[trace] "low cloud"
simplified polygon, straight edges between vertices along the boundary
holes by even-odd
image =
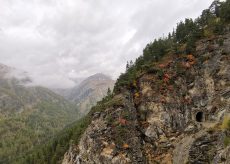
[[[133,60],[141,54],[143,49],[147,43],[158,37],[165,35],[170,32],[177,22],[187,17],[195,18],[206,8],[211,4],[212,0],[157,0],[118,0],[114,1],[104,0],[37,0],[0,0],[0,63],[6,64],[26,71],[30,74],[37,84],[49,87],[58,87],[62,88],[74,86],[73,78],[83,78],[91,75],[100,72],[110,75],[115,79],[119,74],[125,70],[125,65],[127,60]]]

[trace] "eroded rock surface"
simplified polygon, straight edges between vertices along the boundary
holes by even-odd
[[[167,164],[174,163],[178,164],[187,163],[229,163],[229,148],[224,145],[224,138],[229,136],[229,131],[220,127],[224,117],[229,116],[230,108],[230,34],[210,39],[202,40],[197,43],[196,53],[189,55],[167,56],[150,71],[141,75],[137,80],[137,87],[115,96],[121,99],[121,103],[96,114],[92,122],[82,137],[78,146],[78,151],[76,155],[79,159],[75,162],[70,157],[67,153],[63,163],[101,163],[109,164],[134,163],[163,163]],[[219,39],[223,39],[223,45],[218,44]]]

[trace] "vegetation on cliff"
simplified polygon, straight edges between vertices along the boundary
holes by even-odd
[[[208,38],[212,38],[218,35],[222,35],[227,31],[229,31],[230,15],[230,0],[224,2],[214,1],[209,9],[203,11],[201,16],[195,20],[187,19],[183,22],[182,21],[178,23],[176,28],[173,32],[168,34],[168,37],[157,39],[147,45],[143,51],[143,55],[137,58],[135,62],[128,62],[126,73],[120,75],[114,87],[114,93],[109,93],[102,101],[98,102],[96,106],[93,107],[88,115],[63,130],[55,139],[50,141],[44,146],[39,147],[30,153],[23,156],[17,159],[18,163],[37,163],[38,160],[41,163],[57,163],[61,161],[64,154],[72,143],[78,144],[80,138],[84,131],[91,122],[92,119],[98,112],[103,111],[109,107],[114,106],[118,106],[122,104],[120,99],[116,99],[114,95],[121,93],[125,90],[130,90],[134,93],[134,97],[138,100],[140,93],[138,93],[137,82],[137,78],[146,73],[152,72],[158,77],[155,83],[164,84],[161,86],[167,87],[167,90],[173,89],[171,85],[173,81],[172,75],[164,72],[164,68],[167,67],[167,62],[161,63],[163,57],[177,57],[185,62],[178,64],[175,68],[176,72],[181,75],[185,74],[186,69],[192,66],[195,62],[194,54],[196,42],[201,39]],[[116,144],[125,149],[130,146],[122,141],[122,137],[127,137],[125,127],[127,119],[127,113],[122,113],[124,117],[117,121],[115,121],[112,117],[108,117],[107,122],[115,126],[114,133]],[[161,91],[165,89],[159,86],[157,89]],[[218,40],[219,44],[222,45],[224,41]],[[189,103],[189,100],[184,99],[185,103]],[[228,139],[226,139],[226,144],[228,144]],[[162,102],[166,101],[163,97]],[[209,47],[211,51],[213,47]],[[143,117],[143,124],[145,123]],[[206,60],[205,58],[201,63]]]
[[[115,84],[114,91],[116,93],[120,92],[122,87],[126,86],[131,87],[136,78],[142,74],[146,72],[151,71],[152,67],[156,65],[156,64],[163,56],[170,55],[174,55],[175,57],[180,54],[193,54],[195,51],[195,42],[203,38],[210,38],[215,36],[224,34],[229,27],[228,27],[230,20],[229,14],[230,12],[230,1],[228,0],[225,2],[214,1],[210,7],[202,12],[201,16],[194,20],[190,19],[186,19],[178,23],[176,28],[173,32],[168,34],[168,37],[164,37],[157,39],[150,43],[144,48],[143,53],[140,57],[138,57],[134,63],[128,64],[127,68],[126,73],[120,75]],[[220,40],[220,45],[223,42]]]
[[[106,109],[107,107],[112,106],[116,104],[120,105],[120,99],[112,99],[113,95],[111,94],[110,89],[108,89],[108,93],[106,97],[103,98],[103,100],[99,101],[96,106],[94,106],[88,114],[84,117],[67,126],[54,137],[55,138],[50,139],[42,145],[40,146],[35,147],[32,151],[24,153],[24,154],[20,156],[13,159],[12,163],[22,164],[26,163],[30,164],[35,163],[33,164],[40,163],[47,163],[55,164],[61,161],[65,152],[68,150],[69,146],[73,144],[77,144],[79,141],[81,136],[87,127],[91,122],[92,118],[94,117],[94,113],[99,112]]]

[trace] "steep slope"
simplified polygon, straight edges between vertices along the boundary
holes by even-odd
[[[69,94],[65,97],[69,100],[78,104],[79,108],[83,114],[88,113],[91,107],[95,105],[97,101],[101,100],[107,93],[109,87],[112,90],[115,82],[110,77],[100,73],[98,73],[87,78],[78,85],[70,90]]]
[[[100,102],[92,110],[89,116],[91,122],[82,135],[80,140],[70,146],[63,159],[63,164],[103,163],[107,164],[146,163],[174,163],[176,164],[187,163],[195,164],[200,163],[219,163],[228,164],[230,160],[230,59],[230,30],[229,25],[230,1],[219,3],[216,0],[209,9],[203,11],[202,16],[194,22],[192,20],[186,19],[185,23],[181,22],[178,26],[175,34],[165,39],[160,39],[153,42],[146,46],[144,53],[126,72],[120,76],[115,85],[115,90],[114,95],[104,98],[108,101]]]
[[[120,105],[114,105],[94,115],[91,123],[84,133],[78,145],[70,148],[69,152],[66,153],[63,163],[149,163],[213,163],[214,161],[223,162],[229,158],[230,147],[225,148],[224,143],[224,139],[230,136],[229,130],[224,130],[220,125],[224,117],[230,117],[230,87],[230,60],[229,56],[230,38],[230,33],[222,37],[203,40],[197,43],[196,55],[180,55],[176,57],[168,57],[163,59],[153,67],[151,71],[143,74],[137,79],[136,89],[124,89],[119,95],[115,95],[113,99],[121,98]],[[218,39],[224,39],[223,47],[218,45]],[[76,148],[77,154],[71,155]],[[163,71],[163,77],[159,76]],[[213,47],[213,49],[208,48]]]
[[[10,160],[21,154],[25,153],[31,149],[35,146],[44,142],[46,138],[52,137],[54,134],[63,128],[68,124],[79,118],[78,112],[75,106],[70,103],[60,96],[54,93],[48,89],[41,87],[36,87],[30,86],[30,79],[26,73],[7,66],[1,64],[0,67],[0,136],[0,163],[10,163]]]
[[[148,163],[165,163],[169,164],[174,163],[179,164],[184,163],[201,164],[212,163],[219,163],[226,164],[230,163],[230,97],[229,92],[230,88],[230,57],[230,14],[230,1],[219,3],[216,0],[209,9],[203,11],[202,15],[194,21],[186,18],[185,22],[180,22],[176,30],[166,38],[161,38],[147,45],[143,52],[143,56],[138,57],[134,64],[130,64],[126,72],[119,77],[116,82],[113,93],[109,94],[95,105],[88,114],[63,132],[63,136],[59,136],[47,147],[43,147],[37,151],[33,151],[29,156],[34,158],[24,158],[20,163],[31,163],[31,161],[39,161],[39,163],[56,163],[71,164],[88,164],[101,163],[105,164]],[[63,153],[66,149],[67,144],[70,149],[64,155]],[[38,154],[44,160],[37,160],[36,154]],[[64,159],[59,156],[63,154]],[[61,150],[60,147],[66,147]]]

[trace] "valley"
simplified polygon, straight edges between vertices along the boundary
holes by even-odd
[[[123,10],[120,3],[108,3],[115,9],[110,16],[122,21],[115,22],[120,26],[125,25],[127,31],[124,36],[120,34],[120,28],[109,29],[99,28],[112,24],[104,13],[111,12],[106,2],[94,4],[84,2],[80,3],[86,13],[80,14],[76,10],[61,11],[62,7],[66,2],[61,5],[56,3],[55,15],[60,12],[63,18],[69,22],[75,17],[82,18],[69,24],[55,22],[51,29],[46,31],[46,26],[36,26],[40,33],[44,31],[50,34],[46,44],[51,43],[52,51],[46,50],[45,45],[46,54],[38,60],[37,64],[45,67],[30,67],[30,62],[26,68],[31,68],[36,74],[37,79],[41,78],[41,85],[37,85],[31,75],[25,71],[2,64],[0,64],[0,164],[230,164],[230,0],[214,0],[207,9],[203,10],[197,18],[185,18],[184,21],[179,21],[169,33],[156,38],[139,37],[148,34],[149,29],[156,33],[155,25],[161,30],[162,25],[158,22],[169,24],[169,20],[179,16],[175,15],[163,19],[164,15],[157,17],[158,7],[161,3],[131,2],[122,5],[128,15],[119,15]],[[181,7],[187,10],[192,5],[205,3],[200,1],[178,2],[172,6],[172,11],[177,10]],[[148,42],[139,56],[134,61],[129,59],[138,53],[142,44],[148,40]],[[114,38],[118,35],[122,39],[109,39],[100,33],[107,34],[115,33]],[[90,18],[91,22],[84,27],[86,17]],[[47,22],[43,23],[49,26],[48,22],[54,19],[52,13]],[[69,9],[76,5],[72,1],[67,5]],[[125,59],[129,60],[124,66],[119,63]],[[111,74],[98,73],[98,69]],[[119,73],[119,77],[115,81],[110,77],[115,77]],[[5,61],[14,63],[13,58]],[[52,54],[54,46],[58,51]],[[34,55],[26,55],[30,60]],[[3,35],[0,28],[0,40]],[[104,20],[97,22],[97,17]],[[140,16],[146,12],[145,18]],[[97,11],[97,7],[104,10]],[[131,25],[137,27],[132,30]],[[52,63],[47,62],[52,58]],[[124,68],[124,73],[119,72]],[[77,22],[77,26],[73,26]]]
[[[11,163],[19,156],[26,154],[35,147],[42,144],[46,144],[48,140],[53,139],[63,128],[81,118],[90,109],[83,108],[79,108],[77,104],[66,99],[60,95],[56,94],[52,91],[50,89],[38,86],[33,86],[31,78],[26,73],[10,67],[1,64],[0,67],[0,122],[1,129],[0,130],[0,163]],[[98,100],[105,95],[109,86],[104,83],[104,90],[100,91],[100,95],[95,94]],[[86,101],[92,103],[87,105],[92,105],[97,102],[86,95],[87,96],[81,98],[81,101]],[[100,90],[100,88],[92,84],[89,88],[94,86]],[[78,91],[74,94],[78,97]],[[88,83],[92,82],[89,78]],[[92,91],[96,88],[93,88]]]

